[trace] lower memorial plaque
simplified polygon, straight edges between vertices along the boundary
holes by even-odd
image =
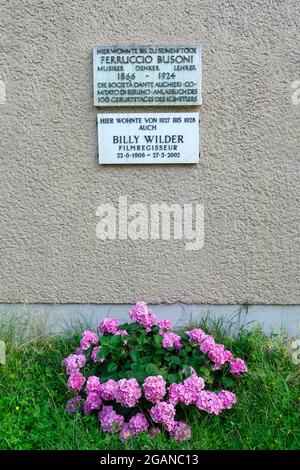
[[[199,113],[185,113],[132,113],[128,114],[122,113],[97,114],[99,164],[194,164],[199,162]]]

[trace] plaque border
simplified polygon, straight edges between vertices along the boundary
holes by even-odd
[[[180,111],[175,110],[171,112],[165,111],[150,111],[142,111],[135,113],[123,111],[119,112],[114,111],[110,112],[98,112],[96,120],[97,124],[97,156],[98,164],[102,166],[111,165],[115,166],[116,165],[124,166],[137,165],[151,165],[155,166],[160,165],[173,165],[177,166],[190,165],[198,165],[201,161],[201,141],[200,137],[201,129],[201,118],[198,111],[195,110],[191,111],[184,110]],[[163,114],[174,115],[185,114],[189,114],[197,117],[196,125],[197,127],[197,140],[196,145],[198,149],[198,153],[197,160],[192,162],[181,162],[169,161],[171,162],[163,161],[165,162],[160,161],[156,163],[154,162],[147,162],[141,163],[140,161],[132,162],[118,162],[120,161],[112,162],[105,162],[101,161],[100,151],[101,147],[99,131],[99,118],[104,116],[108,117],[112,114],[129,115],[141,114],[145,115],[149,114],[156,114],[158,115]]]
[[[93,101],[94,107],[101,108],[109,108],[142,107],[155,107],[159,108],[160,107],[164,108],[169,107],[182,107],[186,108],[193,107],[197,107],[202,105],[202,76],[203,54],[203,47],[199,44],[192,43],[190,44],[150,44],[146,45],[142,44],[109,44],[111,45],[104,44],[95,46],[92,50],[93,58]],[[174,103],[144,103],[120,104],[102,103],[100,104],[96,103],[96,93],[97,89],[96,84],[96,78],[97,74],[96,69],[96,60],[95,62],[96,51],[99,47],[104,48],[131,47],[133,48],[144,47],[196,47],[199,51],[199,56],[200,61],[198,86],[197,103],[190,104]]]

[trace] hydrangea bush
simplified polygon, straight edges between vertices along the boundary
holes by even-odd
[[[199,328],[175,332],[168,320],[158,321],[155,315],[144,302],[139,302],[128,311],[132,322],[120,325],[114,318],[106,318],[99,324],[99,334],[85,330],[80,341],[80,346],[75,353],[68,356],[61,362],[68,376],[67,385],[71,395],[66,408],[67,412],[72,413],[82,409],[85,414],[97,414],[101,427],[105,432],[118,433],[122,439],[126,440],[140,433],[148,430],[153,437],[163,429],[178,441],[188,440],[192,436],[189,425],[177,419],[185,407],[193,407],[201,412],[218,415],[235,404],[237,399],[233,391],[235,383],[247,369],[245,362],[239,358],[234,358],[232,353]]]

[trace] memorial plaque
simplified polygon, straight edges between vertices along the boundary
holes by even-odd
[[[97,115],[98,131],[99,164],[174,164],[199,163],[199,113],[179,113],[106,113]]]
[[[94,83],[94,105],[103,107],[112,106],[193,106],[201,104],[201,82],[202,78],[201,47],[193,45],[183,45],[181,46],[99,46],[93,49]]]

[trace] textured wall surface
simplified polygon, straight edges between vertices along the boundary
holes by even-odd
[[[300,79],[299,52],[299,0],[156,0],[149,2],[138,0],[79,0],[68,2],[61,0],[0,0],[0,79],[6,84],[6,101],[0,108],[0,302],[132,303],[140,297],[150,302],[291,304],[299,302],[299,150],[300,106],[292,103],[292,82]],[[201,122],[201,164],[194,166],[99,166],[97,162],[96,117],[92,93],[92,46],[110,44],[161,44],[199,43],[203,45],[203,104],[200,108]],[[203,203],[205,208],[205,241],[202,251],[186,251],[181,241],[112,241],[103,243],[96,238],[96,208],[103,202],[117,203],[120,195],[128,195],[129,202]]]

